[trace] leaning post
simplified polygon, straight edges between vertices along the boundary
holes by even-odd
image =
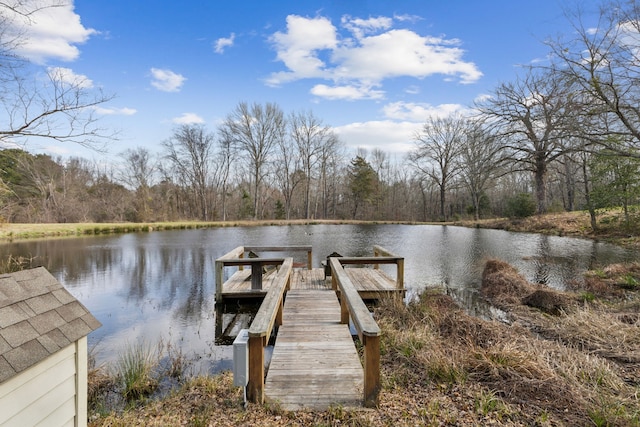
[[[216,302],[222,302],[223,282],[223,275],[224,265],[222,261],[216,259],[215,264],[215,273],[216,295]]]
[[[381,388],[380,377],[380,335],[375,336],[364,336],[364,403],[365,407],[377,407],[378,403],[379,393]]]
[[[396,280],[398,289],[404,289],[404,258],[400,258],[397,262],[397,275]]]
[[[262,404],[264,401],[264,360],[263,337],[255,337],[249,336],[249,375],[247,387],[247,397],[250,402]]]

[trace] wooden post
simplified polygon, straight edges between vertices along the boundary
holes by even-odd
[[[312,251],[310,250],[308,251],[307,252],[307,266],[308,270],[312,270]]]
[[[403,289],[404,287],[404,258],[397,260],[397,279],[396,277],[397,284],[397,288],[399,289]]]
[[[380,253],[376,246],[374,246],[374,257],[376,257],[380,256]],[[375,269],[379,269],[379,264],[374,264],[373,267]]]
[[[263,338],[249,336],[249,375],[247,389],[247,397],[250,402],[262,404],[264,401],[264,361]]]
[[[251,264],[251,290],[262,290],[262,264],[258,262]]]
[[[215,264],[215,274],[216,296],[216,302],[221,302],[222,298],[223,286],[223,274],[224,266],[222,261],[217,261],[216,259]]]
[[[283,323],[283,310],[284,300],[285,299],[281,298],[279,304],[279,306],[277,310],[275,321],[275,325],[278,327],[282,325]],[[267,341],[268,339],[270,337],[267,337]]]
[[[377,407],[379,394],[381,388],[380,379],[380,336],[364,336],[364,403],[365,407]]]
[[[341,295],[340,301],[341,307],[341,319],[340,323],[343,324],[349,324],[349,308],[347,304],[347,299],[346,295]]]

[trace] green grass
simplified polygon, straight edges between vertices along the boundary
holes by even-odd
[[[154,371],[157,364],[157,359],[154,351],[147,345],[143,343],[138,343],[127,348],[124,353],[120,355],[116,366],[117,372],[117,376],[122,383],[122,394],[126,401],[131,402],[146,397],[155,391],[158,386],[158,381],[154,376]]]

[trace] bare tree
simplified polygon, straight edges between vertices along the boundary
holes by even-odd
[[[201,220],[210,220],[209,200],[209,188],[215,139],[213,134],[207,132],[203,125],[182,125],[175,130],[172,137],[162,143],[166,159],[170,162],[178,176],[188,184],[194,193]]]
[[[329,126],[323,125],[321,120],[314,116],[312,112],[301,112],[291,114],[289,119],[290,133],[292,138],[296,145],[299,155],[302,169],[305,175],[304,188],[304,215],[306,219],[310,218],[311,212],[311,186],[317,166],[321,159],[323,147],[329,143],[335,136]]]
[[[471,196],[474,210],[474,216],[476,220],[480,218],[480,198],[494,179],[506,172],[502,148],[498,143],[496,136],[488,131],[480,121],[468,120],[466,124],[466,128],[460,149],[459,165],[460,169],[460,177],[469,191]]]
[[[317,211],[318,199],[320,198],[322,206],[322,218],[335,217],[337,208],[338,188],[338,183],[340,179],[340,169],[343,158],[343,145],[339,138],[332,132],[330,138],[323,144],[320,155],[319,167],[320,169],[320,180],[319,184],[320,190],[316,195],[316,200],[314,212],[317,217]]]
[[[564,76],[565,80],[573,82],[575,89],[580,91],[582,104],[576,111],[580,120],[579,125],[575,127],[577,136],[593,143],[599,144],[621,155],[636,157],[640,156],[636,150],[640,141],[640,52],[638,48],[638,35],[640,31],[640,2],[636,0],[612,0],[602,4],[597,24],[585,25],[582,18],[583,10],[577,9],[566,13],[573,30],[565,36],[547,40],[547,45],[551,48],[554,60],[553,71]],[[615,136],[615,144],[609,144],[611,135]]]
[[[574,100],[571,86],[566,79],[558,78],[557,74],[531,70],[522,78],[518,78],[514,83],[503,83],[496,88],[491,97],[476,105],[488,122],[492,124],[510,159],[518,164],[521,170],[533,172],[534,177],[538,213],[546,213],[546,183],[549,165],[569,149],[565,143],[573,127]]]
[[[32,14],[45,7],[57,7],[63,4],[58,2],[46,4],[30,1],[13,0],[0,3],[0,108],[6,112],[0,120],[0,143],[15,143],[21,140],[37,138],[52,139],[61,142],[72,142],[96,149],[102,149],[106,142],[116,137],[116,132],[99,126],[98,120],[97,107],[109,101],[113,98],[92,87],[90,81],[84,77],[72,76],[64,69],[52,67],[47,69],[45,80],[38,74],[37,69],[17,54],[17,49],[24,40],[25,34],[7,30],[14,25],[14,19],[22,19],[24,25],[29,25]]]
[[[276,186],[280,189],[285,201],[284,207],[286,219],[290,219],[291,214],[292,200],[294,192],[301,182],[309,182],[302,170],[302,162],[301,155],[296,146],[296,142],[294,138],[280,138],[277,143],[277,155],[278,161],[274,168]]]
[[[446,212],[446,196],[449,185],[457,173],[455,166],[460,150],[465,130],[465,120],[459,116],[452,116],[445,118],[430,118],[423,126],[422,130],[415,135],[414,140],[416,144],[416,149],[410,153],[410,160],[418,170],[436,183],[439,189],[440,197],[440,220],[445,221],[447,217]]]
[[[256,103],[250,106],[245,102],[240,102],[233,112],[228,115],[221,127],[222,131],[230,138],[238,149],[246,155],[247,167],[251,170],[253,205],[253,216],[256,220],[259,215],[260,188],[267,171],[266,166],[279,140],[285,137],[285,123],[283,111],[275,104],[268,103],[264,106]]]
[[[121,154],[123,161],[122,167],[119,172],[118,177],[123,184],[136,193],[135,204],[137,215],[139,221],[148,221],[150,216],[149,201],[151,197],[150,188],[153,184],[153,177],[156,171],[157,166],[149,150],[145,148],[140,147],[135,149],[129,149]]]
[[[216,176],[216,180],[221,192],[222,218],[225,222],[227,218],[227,196],[232,170],[238,156],[238,151],[232,136],[226,133],[230,130],[224,127],[219,130],[218,168],[218,172]]]

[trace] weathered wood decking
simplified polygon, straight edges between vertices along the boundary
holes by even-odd
[[[330,290],[305,290],[299,289],[288,291],[284,306],[283,324],[279,329],[271,361],[268,370],[265,383],[265,401],[279,404],[284,410],[294,410],[303,408],[324,409],[333,404],[348,406],[361,406],[363,394],[363,369],[347,324],[340,324],[340,304],[335,293]]]
[[[377,405],[380,388],[380,330],[362,299],[378,299],[386,295],[404,295],[404,259],[378,246],[374,246],[374,257],[327,257],[327,270],[311,266],[312,255],[310,246],[291,247],[239,247],[216,260],[216,302],[246,298],[264,298],[248,330],[248,369],[247,398],[253,402],[273,402],[288,410],[305,408],[324,409],[332,405],[373,407]],[[254,253],[260,249],[266,252],[307,251],[307,268],[293,268],[293,258],[261,258]],[[276,337],[272,358],[265,377],[265,348],[275,333]],[[350,318],[362,347],[362,364],[349,329]],[[379,268],[379,264],[396,264],[396,278],[392,278]],[[223,283],[225,266],[238,269]],[[243,266],[250,266],[250,271],[244,270]],[[253,258],[244,258],[247,252]],[[374,268],[361,268],[370,264]]]
[[[380,299],[384,294],[402,293],[405,289],[399,289],[395,280],[382,270],[366,268],[347,268],[346,271],[363,299]],[[265,296],[273,283],[275,269],[262,275],[262,288],[258,290],[251,288],[251,270],[246,269],[234,272],[230,278],[224,283],[221,295],[221,299],[234,299],[261,298]],[[307,289],[326,290],[331,289],[331,277],[324,278],[324,268],[314,268],[310,270],[297,268],[292,271],[291,289]]]

